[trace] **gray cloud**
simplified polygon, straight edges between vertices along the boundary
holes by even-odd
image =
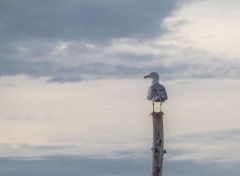
[[[1,29],[0,27],[2,41],[17,40],[47,39],[66,40],[76,40],[74,39],[97,41],[131,36],[146,37],[158,35],[160,30],[160,25],[163,19],[171,13],[176,7],[176,0],[164,1],[152,1],[150,2],[141,0],[127,1],[106,0],[96,1],[92,1],[82,0],[78,1],[74,0],[68,1],[58,1],[54,0],[50,1],[43,0],[45,1],[38,0],[34,1],[24,0],[16,1],[18,0],[10,1],[4,0],[0,2]]]
[[[133,159],[129,158],[125,159],[97,159],[84,157],[74,156],[51,156],[47,157],[32,157],[4,158],[0,158],[0,175],[14,176],[19,175],[17,176],[33,175],[37,176],[48,175],[57,175],[62,176],[69,175],[73,176],[77,175],[96,176],[107,176],[111,175],[122,176],[142,176],[151,174],[151,158],[141,159]],[[222,164],[209,162],[204,163],[191,161],[166,161],[164,164],[163,174],[167,176],[190,176],[194,175],[198,176],[207,175],[213,175],[226,176],[224,175],[239,176],[239,162],[233,163],[228,163],[226,167]]]
[[[36,77],[50,77],[50,81],[64,82],[75,81],[79,81],[86,78],[101,78],[110,76],[123,77],[127,75],[135,75],[142,71],[136,67],[121,65],[114,65],[104,62],[104,57],[111,57],[111,55],[102,54],[101,49],[109,46],[112,40],[119,38],[134,38],[140,41],[156,36],[159,36],[167,31],[161,25],[162,21],[174,11],[179,5],[176,0],[164,1],[155,1],[149,2],[141,0],[127,1],[107,0],[95,1],[81,0],[59,1],[55,0],[49,1],[42,1],[16,0],[10,1],[4,0],[0,2],[0,37],[1,41],[0,48],[0,76],[24,74]],[[58,42],[68,42],[72,43],[68,52],[64,58],[60,52],[60,54],[56,56],[52,54]],[[101,47],[99,51],[91,50],[84,45],[89,42]]]
[[[8,144],[1,144],[0,147],[1,151],[7,151],[8,154],[13,154],[18,152],[21,150],[28,154],[32,152],[39,155],[28,155],[30,156],[19,155],[8,157],[0,157],[0,174],[3,175],[13,176],[34,175],[39,176],[48,174],[53,175],[90,175],[97,175],[101,176],[106,175],[119,175],[123,176],[142,175],[149,175],[151,172],[151,151],[133,150],[123,150],[109,156],[109,152],[107,155],[102,154],[88,155],[80,156],[76,154],[67,155],[63,150],[77,151],[82,150],[74,145],[48,145],[50,144],[32,146],[27,144],[19,144],[15,143],[12,149],[6,149],[11,146]],[[239,148],[239,130],[233,130],[231,131],[226,131],[206,133],[196,134],[172,138],[167,139],[165,145],[167,148],[167,153],[164,160],[164,175],[169,176],[180,176],[178,175],[188,176],[215,175],[224,176],[228,174],[232,176],[239,176],[239,167],[240,161],[237,152]],[[196,157],[200,155],[195,155],[198,151],[206,153],[206,158],[202,160]],[[187,154],[191,156],[187,158],[177,159],[172,159]],[[222,156],[229,157],[225,160],[218,160]],[[229,144],[231,148],[223,147]],[[218,149],[220,153],[213,153]],[[211,154],[207,151],[212,149]],[[56,155],[56,153],[60,153],[63,155]],[[215,154],[217,154],[218,158],[215,158]],[[234,149],[230,152],[232,146]],[[205,149],[202,144],[206,145]],[[230,145],[231,144],[235,144],[235,146]]]
[[[239,169],[237,165],[240,163],[238,162],[222,163],[218,163],[206,161],[207,162],[200,162],[192,161],[188,160],[190,161],[176,161],[166,162],[164,166],[165,168],[165,175],[168,176],[190,176],[195,175],[193,176],[212,175],[224,176],[226,175],[237,176],[239,172]],[[224,166],[224,164],[227,165],[227,167]]]
[[[39,1],[18,0],[10,1],[4,0],[0,2],[0,36],[1,40],[0,49],[0,76],[24,74],[33,77],[49,77],[49,82],[73,82],[88,79],[117,78],[123,78],[140,77],[149,72],[156,71],[160,73],[162,79],[195,78],[240,78],[240,66],[236,62],[220,60],[209,56],[191,47],[187,47],[180,49],[173,45],[167,44],[156,46],[149,44],[154,50],[162,50],[161,54],[155,55],[148,51],[144,53],[133,51],[107,51],[112,49],[115,41],[121,38],[127,38],[134,41],[130,46],[137,44],[141,46],[141,42],[148,41],[153,37],[158,37],[167,32],[161,25],[164,19],[169,16],[172,12],[180,7],[176,0],[147,2],[148,1],[124,1],[106,0],[90,2],[86,0],[77,1],[73,0],[67,1]],[[173,60],[175,56],[174,62],[170,64],[165,64],[165,60]],[[67,44],[66,48],[61,49],[61,43]],[[176,52],[174,56],[168,53],[169,50]],[[201,62],[202,58],[208,58],[208,62]],[[180,21],[178,25],[182,25],[186,21]],[[135,50],[141,51],[141,49],[135,48]],[[186,57],[191,59],[184,61]],[[121,47],[121,41],[118,47]],[[192,46],[189,42],[188,46]]]
[[[147,59],[142,59],[142,65],[135,64],[141,61],[134,59],[134,56],[131,56],[132,60],[131,61],[126,58],[128,63],[124,64],[110,64],[106,62],[102,62],[84,63],[75,63],[66,65],[55,61],[46,60],[44,61],[37,60],[37,61],[32,60],[16,59],[0,59],[0,75],[13,75],[24,74],[29,75],[33,77],[49,77],[49,82],[74,82],[89,79],[116,78],[133,78],[137,77],[141,78],[145,74],[150,72],[155,71],[159,72],[161,79],[173,79],[192,78],[196,79],[213,78],[240,78],[240,66],[228,61],[217,61],[214,63],[188,62],[190,63],[175,63],[172,65],[162,65],[164,64],[148,65],[144,66],[144,63],[147,63]],[[151,56],[147,57],[154,60],[153,61],[157,59]],[[126,56],[121,56],[122,58]]]
[[[41,175],[57,175],[62,176],[69,175],[73,176],[82,175],[91,176],[118,175],[130,176],[130,175],[134,176],[141,175],[146,175],[150,172],[149,168],[149,164],[147,160],[135,160],[130,158],[126,160],[102,159],[94,159],[82,157],[60,156],[49,156],[51,157],[37,158],[0,158],[0,163],[4,163],[0,167],[0,171],[1,175],[15,176],[32,175],[40,176]]]

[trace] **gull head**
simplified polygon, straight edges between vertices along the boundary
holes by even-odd
[[[154,80],[158,80],[159,78],[159,76],[157,72],[153,72],[148,75],[144,76],[145,80],[147,78],[150,78]]]

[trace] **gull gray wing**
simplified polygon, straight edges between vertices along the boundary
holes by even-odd
[[[153,84],[155,85],[151,85],[148,90],[147,97],[148,101],[149,100],[160,102],[163,102],[168,99],[167,93],[165,87],[163,85],[159,84]]]
[[[147,98],[148,100],[152,100],[156,93],[153,89],[153,86],[150,86],[147,93]]]
[[[161,98],[161,99],[163,102],[168,99],[167,93],[165,87],[163,85],[159,84],[159,89],[158,87],[157,93]]]

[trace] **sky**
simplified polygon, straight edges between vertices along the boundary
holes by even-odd
[[[207,175],[216,176],[239,176],[240,153],[240,124],[238,100],[240,99],[240,21],[240,2],[236,0],[229,1],[225,0],[153,0],[149,1],[139,0],[67,0],[34,0],[0,0],[0,169],[0,174],[5,176],[44,175],[124,176],[147,175],[151,174],[152,120],[149,116],[152,110],[152,105],[146,98],[146,93],[151,81],[142,79],[145,75],[155,71],[159,73],[161,83],[166,87],[169,99],[163,104],[165,145],[167,152],[164,156],[164,176],[198,176]],[[156,104],[157,111],[160,105]]]

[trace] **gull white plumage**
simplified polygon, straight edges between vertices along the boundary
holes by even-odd
[[[166,90],[164,86],[159,83],[159,76],[157,72],[153,72],[150,74],[143,77],[146,78],[150,78],[152,79],[152,83],[148,90],[147,95],[147,99],[151,101],[152,101],[153,105],[153,113],[154,111],[154,102],[160,102],[160,113],[162,110],[162,103],[166,101],[168,98]]]

